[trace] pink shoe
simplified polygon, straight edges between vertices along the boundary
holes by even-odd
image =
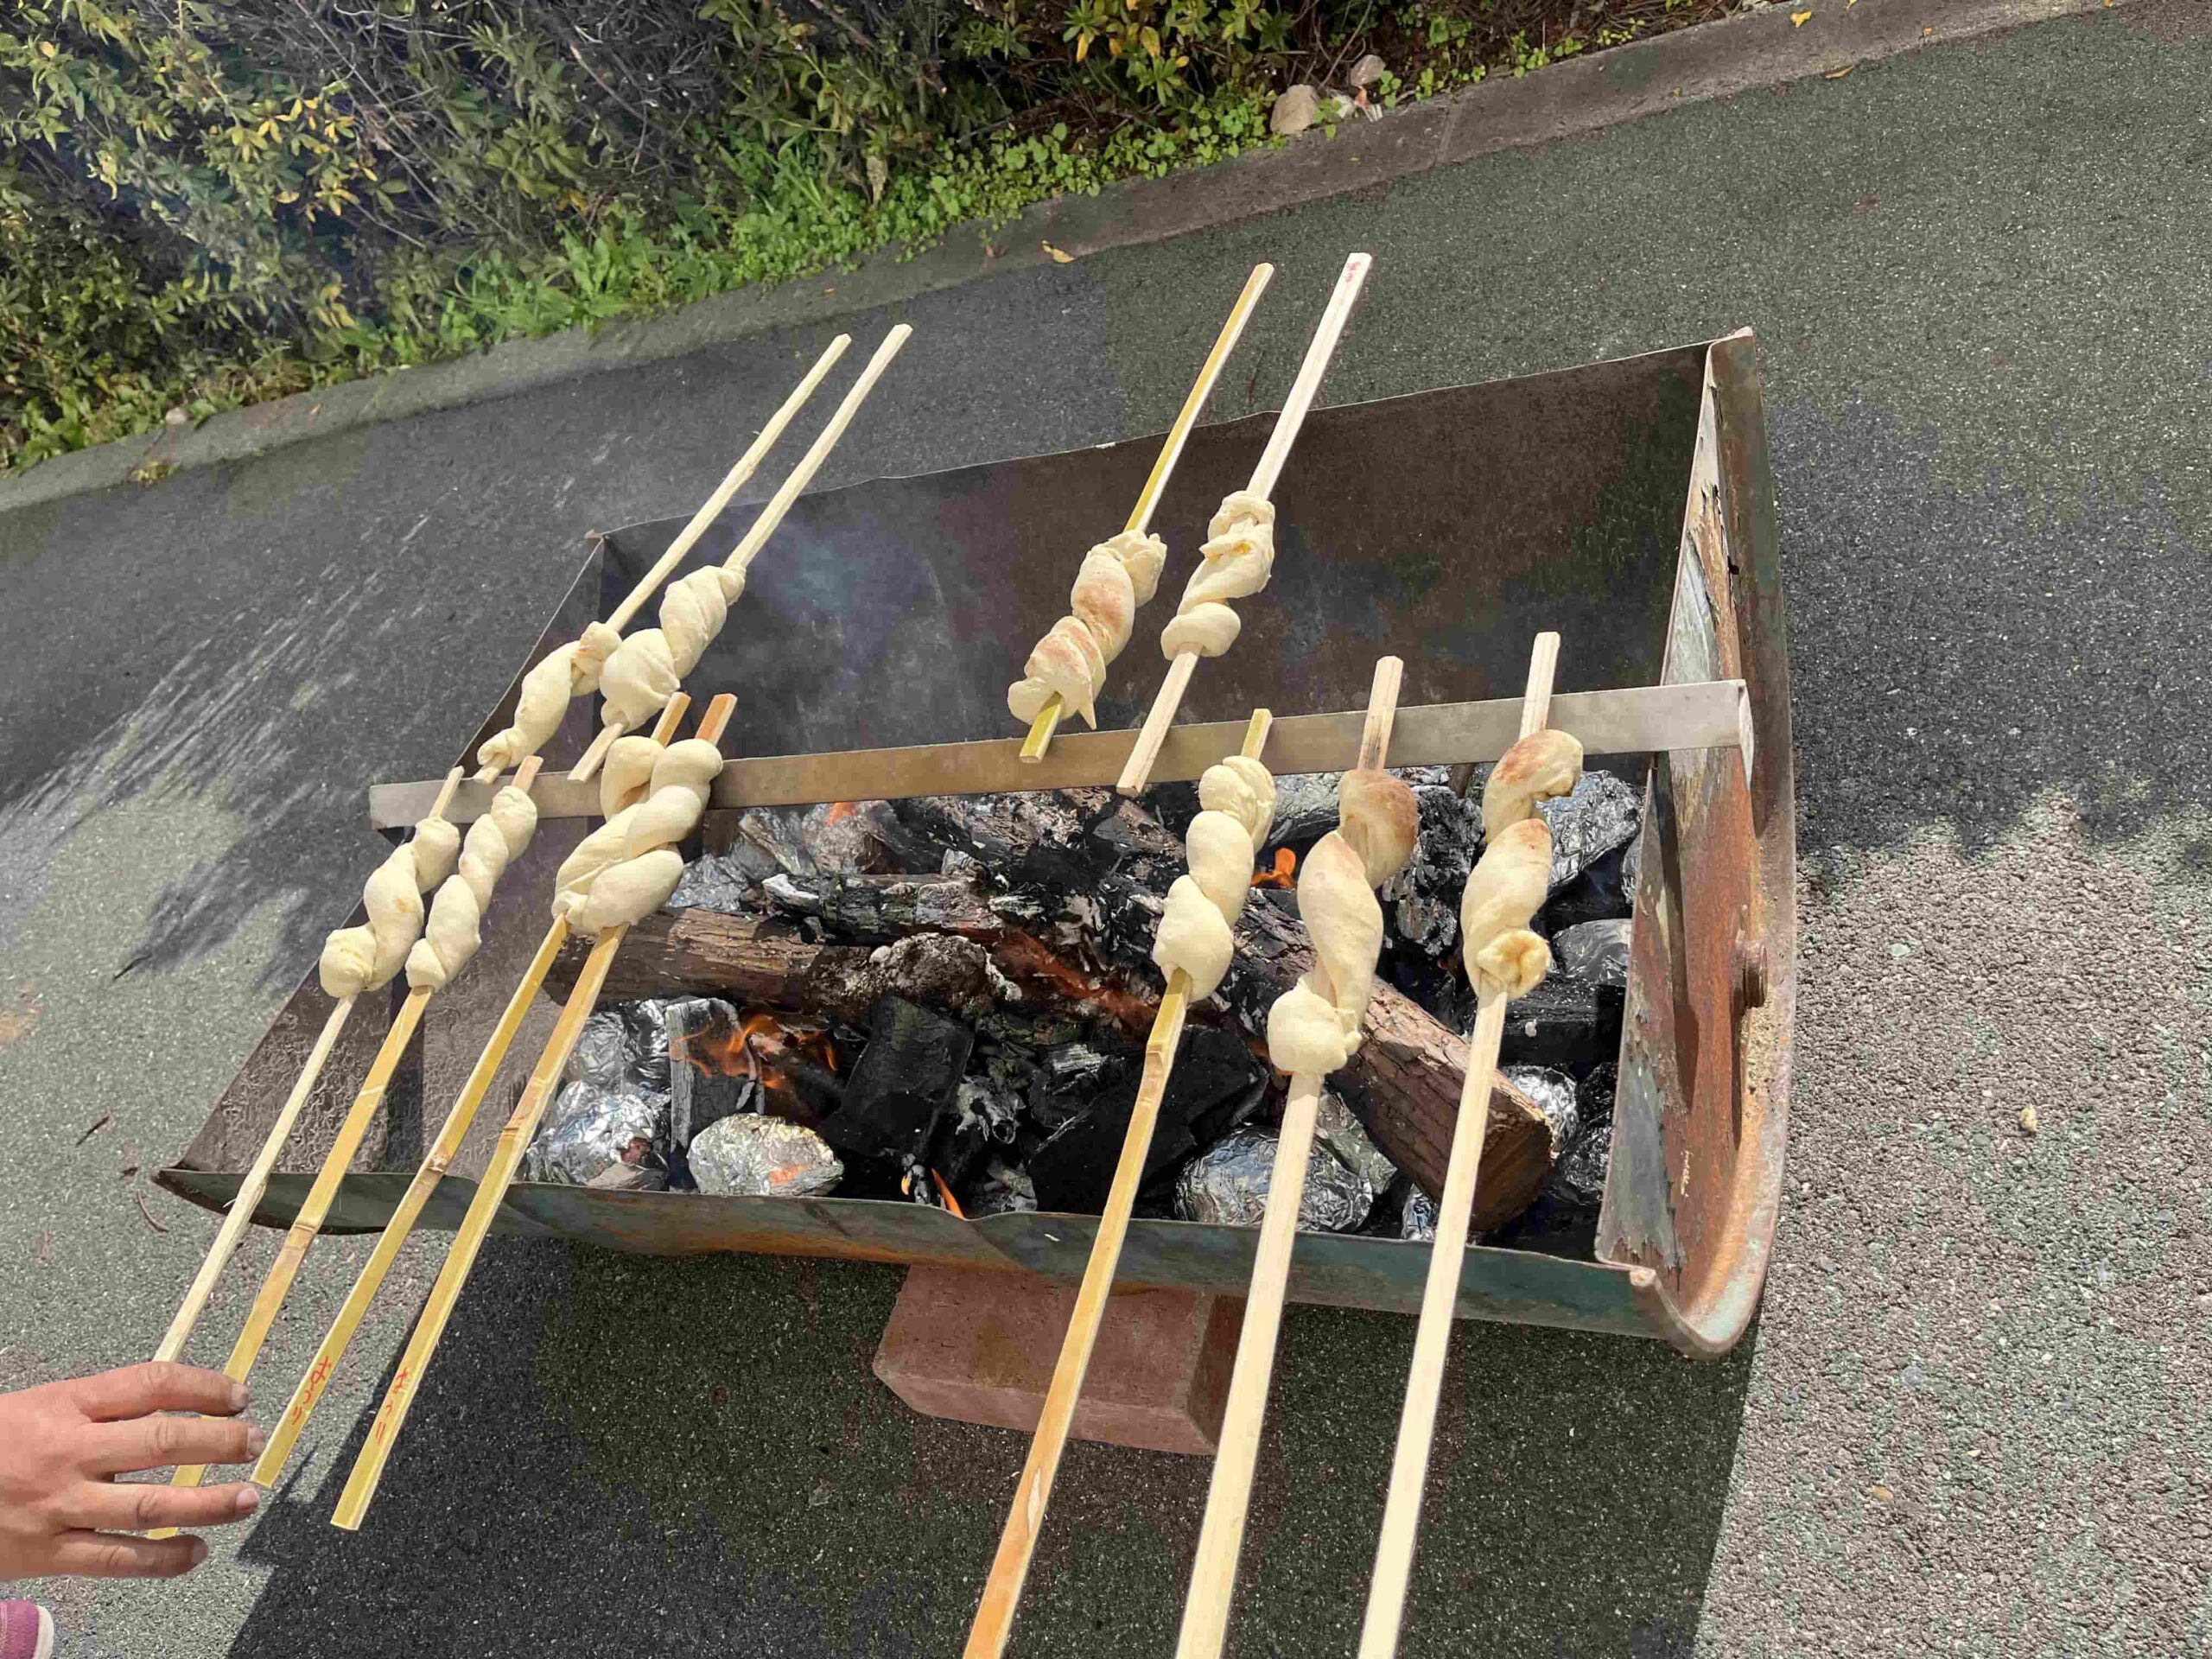
[[[51,1659],[55,1638],[52,1618],[43,1607],[25,1600],[0,1601],[0,1659]]]

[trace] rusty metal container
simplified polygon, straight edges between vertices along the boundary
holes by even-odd
[[[1748,334],[1626,359],[1314,412],[1277,496],[1285,528],[1275,577],[1234,651],[1196,677],[1185,718],[1237,721],[1260,702],[1284,715],[1360,707],[1378,654],[1404,658],[1406,705],[1516,696],[1535,632],[1561,631],[1560,691],[1741,679],[1755,763],[1719,747],[1652,754],[1611,1168],[1592,1262],[1488,1247],[1467,1252],[1460,1314],[1659,1338],[1697,1355],[1725,1351],[1745,1327],[1763,1285],[1783,1174],[1795,982],[1794,815],[1787,659],[1774,504],[1755,342]],[[739,693],[730,751],[766,756],[1006,737],[1008,671],[1059,610],[1077,556],[1135,493],[1157,446],[1142,438],[1103,448],[855,486],[801,500],[690,686]],[[1073,1283],[1082,1274],[1096,1223],[1090,1217],[1011,1213],[974,1222],[915,1205],[838,1198],[725,1198],[516,1185],[499,1228],[657,1255],[736,1250],[1025,1270]],[[338,1230],[373,1229],[386,1218],[543,929],[551,871],[588,826],[553,817],[504,884],[476,963],[439,998],[329,1218]],[[310,971],[162,1184],[213,1209],[235,1193],[327,1007]],[[1429,1247],[1382,1238],[1300,1235],[1291,1300],[1412,1313],[1420,1303]],[[1124,1282],[1240,1294],[1250,1276],[1254,1231],[1140,1219],[1122,1256]],[[256,1217],[289,1224],[397,1001],[358,1010]],[[1262,416],[1198,430],[1155,523],[1181,568],[1219,497],[1241,483],[1268,424]],[[541,656],[607,612],[680,527],[673,518],[601,536],[537,647]],[[543,997],[423,1224],[452,1229],[554,1013]],[[1101,725],[1134,725],[1156,681],[1141,640],[1116,676]],[[548,752],[555,766],[582,750],[597,711],[580,701]],[[737,512],[704,544],[733,543],[748,514]],[[507,721],[513,690],[466,748]]]

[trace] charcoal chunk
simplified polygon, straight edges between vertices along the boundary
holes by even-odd
[[[1255,1108],[1267,1088],[1267,1073],[1240,1035],[1231,1028],[1201,1027],[1187,1033],[1164,1095],[1144,1166],[1143,1181],[1149,1182],[1208,1141],[1198,1125],[1224,1135]],[[1085,1214],[1103,1211],[1134,1110],[1141,1077],[1132,1076],[1100,1096],[1058,1129],[1028,1162],[1039,1205],[1049,1210]]]
[[[1544,1065],[1562,1071],[1580,1080],[1596,1065],[1617,1058],[1621,1038],[1624,994],[1618,987],[1594,985],[1555,969],[1528,996],[1513,1001],[1508,1011],[1500,1057],[1505,1064]]]
[[[1554,890],[1533,925],[1549,936],[1585,923],[1625,918],[1632,912],[1634,894],[1634,859],[1641,841],[1641,836],[1592,861],[1568,883]]]
[[[694,998],[674,1002],[666,1012],[671,1056],[670,1141],[677,1152],[683,1152],[700,1132],[724,1116],[758,1109],[760,1089],[748,1071],[727,1065],[741,1042],[739,1014],[730,1004],[718,999]]]
[[[868,1043],[847,1082],[842,1105],[822,1126],[822,1137],[836,1148],[867,1156],[912,1159],[920,1156],[941,1114],[951,1108],[975,1039],[969,1028],[900,997],[885,997],[872,1007]]]
[[[1459,937],[1458,912],[1465,882],[1483,845],[1479,804],[1440,785],[1419,785],[1413,789],[1419,811],[1419,835],[1414,856],[1380,889],[1380,898],[1400,939],[1432,959],[1443,959],[1456,945]]]

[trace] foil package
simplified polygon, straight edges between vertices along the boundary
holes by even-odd
[[[692,1140],[686,1154],[691,1174],[701,1192],[720,1196],[798,1197],[824,1192],[834,1187],[845,1173],[842,1161],[822,1138],[802,1126],[773,1117],[743,1113],[721,1118],[702,1128]]]
[[[525,1181],[582,1185],[597,1184],[618,1166],[656,1167],[667,1128],[667,1101],[639,1094],[604,1090],[588,1080],[578,1079],[563,1087],[520,1162],[519,1173]]]
[[[1275,1130],[1249,1126],[1238,1129],[1190,1161],[1176,1177],[1175,1212],[1182,1219],[1231,1226],[1258,1226],[1264,1214],[1278,1139]],[[1299,1212],[1299,1230],[1340,1232],[1354,1230],[1363,1223],[1375,1200],[1375,1189],[1325,1145],[1316,1144],[1308,1164]]]
[[[1573,1077],[1565,1071],[1534,1065],[1515,1065],[1501,1067],[1499,1074],[1536,1104],[1543,1113],[1549,1127],[1551,1156],[1555,1164],[1575,1144],[1580,1126],[1578,1091]]]

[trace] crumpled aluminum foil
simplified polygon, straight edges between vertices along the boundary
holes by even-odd
[[[1575,1142],[1580,1123],[1577,1087],[1572,1076],[1563,1071],[1535,1065],[1516,1065],[1500,1067],[1500,1074],[1541,1108],[1549,1126],[1551,1156],[1556,1162]]]
[[[1629,977],[1632,918],[1589,921],[1563,929],[1553,937],[1551,944],[1557,964],[1571,976],[1598,986],[1625,987]]]
[[[564,1086],[520,1162],[519,1173],[527,1181],[573,1185],[593,1184],[618,1165],[641,1166],[656,1162],[666,1132],[667,1101],[634,1093],[609,1091],[581,1078]]]
[[[1538,808],[1547,821],[1553,837],[1552,891],[1556,892],[1605,855],[1631,841],[1642,826],[1643,792],[1613,773],[1602,770],[1585,771],[1568,796],[1541,802]]]
[[[563,1072],[564,1082],[586,1082],[604,1091],[620,1090],[626,1080],[630,1041],[626,1023],[619,1011],[610,1008],[594,1013],[586,1020]]]
[[[690,1171],[700,1192],[718,1196],[798,1197],[828,1192],[844,1174],[843,1164],[821,1137],[802,1126],[769,1116],[744,1114],[718,1119],[694,1137],[686,1154]]]
[[[1257,1226],[1263,1217],[1278,1140],[1274,1129],[1247,1126],[1236,1131],[1187,1163],[1175,1180],[1176,1213],[1183,1219],[1224,1225]],[[1316,1146],[1308,1163],[1299,1215],[1299,1230],[1339,1232],[1353,1230],[1363,1223],[1375,1201],[1375,1191],[1365,1179],[1324,1146]]]
[[[1366,1181],[1374,1194],[1380,1194],[1388,1189],[1398,1173],[1396,1166],[1372,1140],[1357,1116],[1336,1093],[1324,1092],[1318,1104],[1316,1141]]]
[[[1402,1239],[1418,1242],[1433,1242],[1437,1224],[1437,1207],[1435,1202],[1416,1185],[1408,1193],[1402,1214],[1400,1233]]]

